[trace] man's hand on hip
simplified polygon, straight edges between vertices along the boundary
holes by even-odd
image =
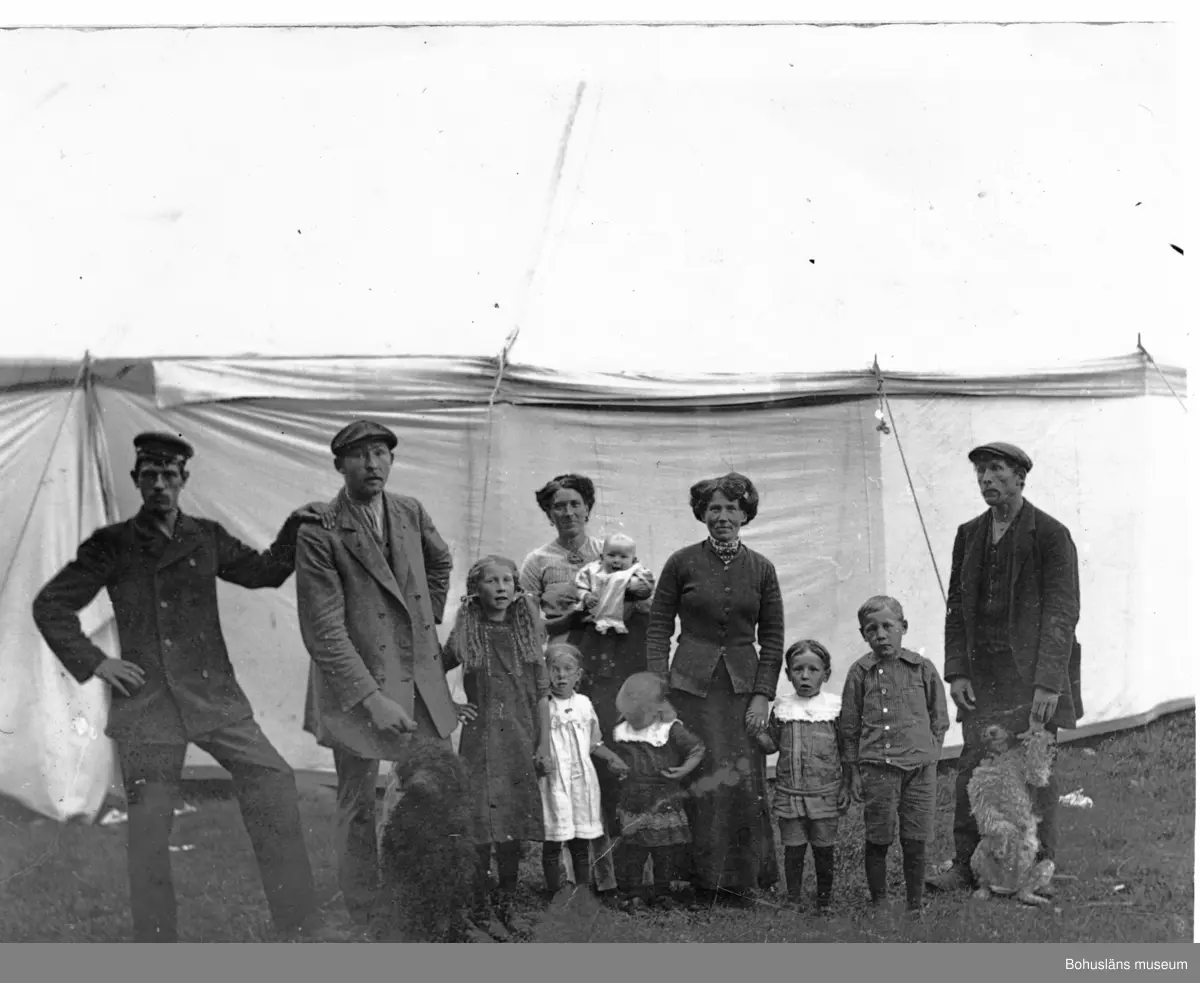
[[[144,669],[133,663],[113,658],[107,658],[96,667],[94,674],[123,696],[128,697],[137,693],[145,683]]]

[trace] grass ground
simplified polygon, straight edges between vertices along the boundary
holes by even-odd
[[[852,812],[844,822],[839,844],[834,910],[824,919],[782,910],[769,895],[751,909],[628,915],[602,910],[582,899],[549,916],[543,913],[539,854],[531,849],[523,867],[521,903],[536,922],[534,941],[655,942],[869,942],[1150,942],[1192,941],[1195,790],[1195,715],[1191,711],[1161,719],[1144,728],[1062,747],[1058,763],[1061,791],[1082,790],[1095,801],[1092,809],[1061,807],[1056,908],[1041,912],[1007,901],[975,901],[964,895],[931,898],[923,921],[913,924],[897,912],[870,912],[863,905],[862,820]],[[131,938],[125,868],[125,828],[43,822],[14,803],[0,799],[0,942],[116,942]],[[178,818],[172,842],[193,848],[173,855],[182,941],[249,942],[268,938],[267,914],[248,839],[225,786],[212,783],[187,787],[184,794],[200,811]],[[320,787],[303,790],[301,806],[319,892],[332,922],[344,925],[336,884],[331,828],[333,790]],[[953,762],[939,773],[939,820],[931,862],[951,855]],[[893,895],[903,898],[898,855],[889,858]]]

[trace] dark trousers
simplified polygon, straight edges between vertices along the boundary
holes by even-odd
[[[337,782],[335,838],[339,885],[345,906],[352,920],[359,925],[369,925],[375,911],[379,893],[378,841],[376,828],[377,810],[377,789],[380,761],[363,758],[346,751],[334,749],[334,759]]]
[[[299,928],[316,910],[312,873],[302,831],[293,771],[251,718],[196,739],[194,743],[218,761],[231,775],[243,822],[252,844],[275,929],[283,933]],[[172,877],[169,842],[187,745],[135,744],[116,742],[128,804],[128,867],[135,942],[175,942],[177,938],[177,907]]]
[[[377,829],[379,760],[364,758],[349,751],[334,748],[334,761],[337,780],[337,799],[335,825],[335,846],[337,857],[339,885],[345,906],[352,920],[361,926],[370,924],[379,902],[379,862]],[[427,739],[440,737],[419,695],[415,700],[414,718],[417,724],[416,736]]]
[[[981,739],[984,728],[998,723],[1015,736],[1027,730],[1032,706],[1032,685],[1025,683],[1018,672],[1009,647],[1005,644],[982,642],[973,658],[973,688],[976,700],[976,709],[965,714],[962,721],[963,743],[957,766],[954,825],[955,861],[967,866],[981,838],[970,805],[967,788],[975,769],[988,753]],[[1052,772],[1048,786],[1033,790],[1033,809],[1039,817],[1039,859],[1054,859],[1056,844],[1056,815],[1059,795],[1056,775]],[[1046,730],[1057,733],[1056,725],[1048,724]]]

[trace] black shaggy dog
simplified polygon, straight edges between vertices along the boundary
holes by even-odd
[[[411,752],[396,773],[401,797],[384,821],[380,842],[380,864],[384,903],[377,928],[380,941],[453,942],[480,940],[481,934],[469,920],[477,874],[478,858],[472,834],[472,816],[467,771],[458,755],[446,744],[420,740],[413,743]]]

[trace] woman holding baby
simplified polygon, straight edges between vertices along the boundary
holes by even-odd
[[[555,530],[556,538],[527,554],[520,572],[520,588],[540,606],[551,645],[557,641],[569,642],[581,651],[584,675],[579,690],[593,702],[604,740],[610,740],[618,719],[616,698],[624,679],[645,668],[645,644],[654,579],[637,561],[635,544],[627,537],[615,535],[606,540],[589,535],[588,523],[596,501],[595,486],[589,477],[571,472],[553,478],[535,493],[537,503]],[[617,781],[603,768],[599,775],[605,825],[616,835]],[[596,880],[602,891],[615,886],[610,855],[597,865]]]
[[[568,474],[557,476],[536,492],[537,503],[557,532],[555,539],[533,551],[523,561],[520,578],[521,589],[540,605],[550,642],[567,641],[581,650],[586,683],[581,689],[595,705],[603,734],[608,738],[617,722],[615,699],[623,680],[645,668],[644,656],[649,603],[654,587],[653,576],[637,562],[635,543],[627,537],[616,533],[607,540],[588,535],[588,522],[596,501],[594,483],[582,474]]]

